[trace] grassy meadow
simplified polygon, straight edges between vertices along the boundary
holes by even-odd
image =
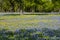
[[[0,19],[0,40],[60,40],[60,15],[6,15],[2,16],[1,14]]]
[[[6,16],[0,16],[0,29],[7,28],[5,29],[13,30],[20,29],[24,29],[27,28],[25,29],[30,28],[44,28],[42,27],[54,28],[54,29],[59,28],[60,24],[60,15],[8,15],[10,16],[4,15]]]

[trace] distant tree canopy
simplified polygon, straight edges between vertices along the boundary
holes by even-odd
[[[20,12],[21,10],[27,12],[49,12],[53,11],[54,12],[58,12],[60,9],[60,0],[0,0],[0,12]]]

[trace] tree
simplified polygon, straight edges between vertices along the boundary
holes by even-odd
[[[44,11],[48,12],[51,12],[53,10],[54,4],[50,1],[45,1],[44,5],[43,3]],[[44,2],[44,1],[43,0],[43,2]]]
[[[52,1],[54,5],[54,11],[59,11],[60,9],[60,0],[52,0]]]

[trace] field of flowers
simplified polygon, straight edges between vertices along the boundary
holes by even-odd
[[[0,16],[0,27],[1,29],[4,28],[12,30],[20,29],[20,28],[22,29],[27,28],[25,29],[30,28],[42,28],[46,27],[51,28],[55,28],[55,29],[60,27],[60,15],[10,15],[8,16]]]
[[[60,38],[60,28],[59,30],[60,26],[60,15],[8,15],[10,16],[6,15],[4,16],[0,16],[0,40],[60,40],[59,36]]]
[[[56,29],[55,31],[55,29],[51,29],[47,28],[38,29],[34,28],[36,29],[18,29],[14,31],[12,31],[5,29],[0,30],[0,40],[60,40],[60,29]]]

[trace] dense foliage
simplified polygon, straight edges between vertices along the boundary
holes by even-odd
[[[0,0],[0,12],[18,12],[22,11],[29,12],[52,12],[50,11],[58,12],[60,9],[60,0]]]
[[[0,30],[0,40],[60,40],[59,36],[60,38],[60,29],[56,29],[55,31],[55,29],[43,28],[41,29],[21,29],[14,31],[9,31],[5,29]]]

